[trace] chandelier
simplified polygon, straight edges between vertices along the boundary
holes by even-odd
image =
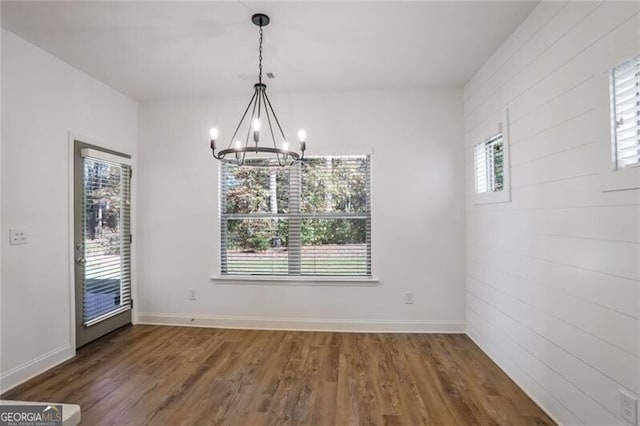
[[[216,152],[216,144],[219,134],[217,128],[211,128],[210,133],[210,146],[214,158],[232,164],[262,167],[278,166],[283,167],[304,159],[304,155],[306,148],[306,133],[303,129],[298,132],[299,144],[299,151],[292,150],[273,108],[266,91],[267,86],[262,81],[262,61],[263,27],[269,24],[270,19],[266,14],[259,13],[252,15],[252,22],[259,27],[259,62],[258,83],[254,84],[254,92],[226,148]]]

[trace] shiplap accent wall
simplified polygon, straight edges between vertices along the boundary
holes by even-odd
[[[602,173],[610,160],[610,138],[607,69],[640,52],[640,2],[542,2],[467,84],[464,91],[467,206],[467,310],[468,334],[528,393],[561,424],[626,424],[619,415],[619,388],[640,394],[639,254],[640,190],[602,192]],[[484,138],[507,107],[510,116],[512,202],[498,204],[474,205],[473,145]]]

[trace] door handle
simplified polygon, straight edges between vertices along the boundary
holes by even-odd
[[[76,259],[76,263],[79,265],[84,265],[86,263],[86,259],[84,257],[80,257]]]

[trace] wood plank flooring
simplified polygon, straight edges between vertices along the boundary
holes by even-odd
[[[381,334],[263,331],[137,325],[119,330],[79,350],[77,357],[6,393],[3,398],[80,404],[84,425],[121,425],[343,425],[543,425],[555,423],[534,403],[465,335]]]

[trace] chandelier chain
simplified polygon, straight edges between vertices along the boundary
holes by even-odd
[[[261,25],[259,28],[259,83],[262,83],[262,55],[263,47],[262,49],[263,39],[263,28]]]

